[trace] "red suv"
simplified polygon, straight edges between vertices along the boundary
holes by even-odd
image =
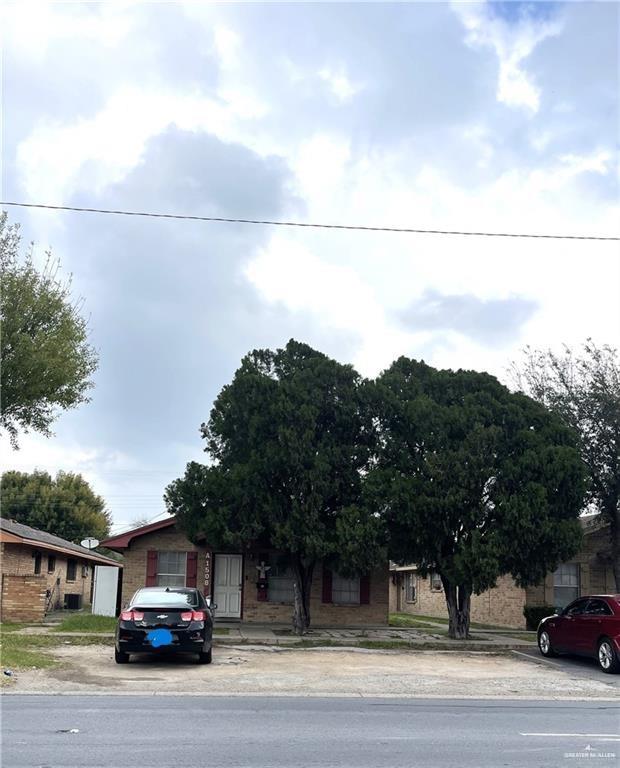
[[[538,644],[541,654],[546,657],[554,656],[559,653],[569,653],[595,657],[601,669],[608,674],[620,671],[620,595],[593,595],[581,597],[568,605],[562,612],[543,619],[538,628]]]

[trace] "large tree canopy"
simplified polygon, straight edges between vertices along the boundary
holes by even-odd
[[[245,356],[230,385],[225,386],[214,404],[208,424],[201,425],[212,466],[189,463],[185,476],[171,484],[166,491],[167,506],[192,538],[202,533],[213,546],[238,547],[259,542],[287,553],[295,576],[295,629],[301,633],[310,625],[310,593],[314,569],[319,559],[329,558],[342,573],[367,572],[381,557],[381,525],[379,519],[360,504],[362,473],[368,466],[373,444],[372,418],[366,405],[364,382],[351,366],[343,365],[301,343],[291,340],[284,349],[255,351]]]
[[[515,381],[522,390],[560,416],[578,435],[581,454],[588,471],[588,480],[586,501],[610,521],[612,557],[616,588],[620,593],[620,364],[617,350],[607,345],[598,346],[589,340],[585,343],[581,352],[574,352],[566,346],[562,355],[549,350],[538,350],[526,348],[523,361],[512,364]]]
[[[109,534],[111,517],[102,498],[94,493],[87,481],[78,474],[59,472],[54,480],[47,472],[36,471],[30,474],[10,470],[2,475],[0,502],[0,512],[3,517],[53,534],[77,543],[88,537],[103,539]]]
[[[0,370],[1,404],[0,427],[6,430],[15,448],[19,431],[35,430],[49,436],[51,425],[60,410],[70,409],[88,400],[87,393],[92,384],[90,378],[97,366],[97,355],[88,342],[87,321],[81,316],[79,303],[71,300],[70,281],[62,282],[57,277],[58,266],[48,253],[47,267],[41,272],[36,269],[30,253],[21,259],[19,229],[15,226],[8,226],[6,212],[0,215],[0,277],[2,284],[0,299],[1,330],[0,335]]]
[[[499,576],[510,573],[521,586],[539,582],[556,564],[576,553],[580,539],[579,515],[583,497],[583,468],[576,446],[576,436],[560,419],[523,394],[513,394],[489,374],[466,371],[438,371],[421,362],[400,358],[376,380],[374,403],[378,422],[380,446],[377,465],[368,477],[368,487],[389,528],[391,557],[399,563],[415,562],[423,574],[433,571],[441,575],[449,614],[451,637],[468,637],[470,597],[494,586]]]

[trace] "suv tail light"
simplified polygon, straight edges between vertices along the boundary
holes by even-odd
[[[130,611],[122,611],[120,617],[122,621],[142,621],[144,617],[144,612],[138,611],[134,611],[128,610]]]
[[[196,621],[205,621],[205,615],[203,611],[187,611],[181,613],[181,620],[185,622]]]

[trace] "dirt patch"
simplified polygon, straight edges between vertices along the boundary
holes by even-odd
[[[568,673],[555,668],[539,666],[527,660],[488,653],[457,654],[434,651],[402,652],[339,648],[322,648],[301,650],[267,646],[219,647],[214,650],[214,660],[212,665],[197,665],[192,658],[177,657],[135,656],[127,666],[114,664],[112,646],[89,645],[85,646],[61,646],[51,651],[62,665],[48,670],[32,670],[15,674],[10,692],[47,693],[180,693],[192,695],[229,695],[233,694],[319,696],[439,696],[453,697],[620,698],[619,682],[612,677],[609,683],[593,679],[573,679]]]

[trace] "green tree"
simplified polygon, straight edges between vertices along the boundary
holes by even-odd
[[[8,434],[12,444],[16,448],[19,430],[26,432],[33,430],[50,436],[50,427],[60,410],[70,409],[88,400],[87,393],[92,386],[90,378],[97,366],[97,355],[88,342],[88,323],[81,315],[81,302],[72,301],[70,280],[62,282],[58,276],[58,266],[49,253],[46,268],[38,272],[32,260],[32,248],[24,257],[20,258],[20,239],[18,225],[8,226],[6,212],[0,215],[0,277],[2,284],[0,303],[1,332],[0,337],[1,368],[0,372],[1,404],[0,425]]]
[[[369,464],[373,442],[373,423],[365,401],[364,382],[351,366],[343,365],[292,339],[284,349],[253,351],[244,358],[231,383],[223,388],[202,431],[213,465],[188,464],[185,476],[168,486],[165,497],[169,511],[175,514],[191,538],[203,534],[212,546],[243,548],[250,543],[277,548],[287,555],[294,574],[294,629],[301,635],[310,624],[310,592],[317,560],[328,559],[344,574],[364,573],[381,559],[381,521],[360,503],[362,474]]]
[[[367,479],[369,493],[382,513],[390,534],[390,556],[400,564],[416,562],[422,574],[439,573],[443,584],[449,617],[449,635],[454,638],[468,637],[471,596],[493,587],[500,576],[510,573],[520,586],[538,583],[549,570],[578,551],[581,533],[578,519],[583,497],[583,469],[572,431],[540,405],[522,394],[512,394],[491,375],[469,371],[442,371],[403,357],[396,361],[375,383],[375,411],[378,421],[380,447],[377,464]]]
[[[560,416],[579,436],[580,453],[588,471],[586,503],[600,512],[610,523],[612,562],[617,592],[620,592],[620,367],[617,350],[607,345],[598,346],[589,339],[580,352],[574,352],[566,346],[562,354],[557,354],[550,350],[525,349],[523,360],[512,365],[513,377],[519,388]]]
[[[87,481],[79,474],[60,472],[53,479],[47,472],[37,471],[30,473],[8,471],[3,473],[0,492],[0,513],[3,517],[56,535],[79,544],[85,537],[104,538],[110,533],[111,515],[105,508],[104,500],[94,493]]]

